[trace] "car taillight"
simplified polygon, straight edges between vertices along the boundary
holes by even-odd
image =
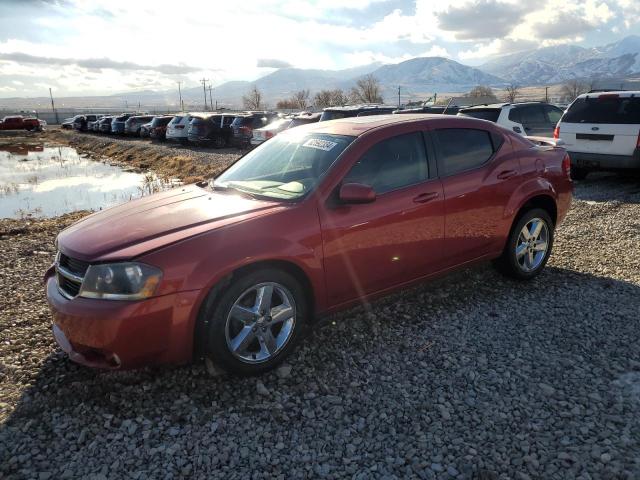
[[[275,134],[271,131],[265,131],[264,134],[265,138],[268,139],[273,137],[274,135]]]
[[[240,128],[239,126],[239,130],[245,133],[251,133],[251,131],[250,127],[245,126],[241,126]]]
[[[184,129],[185,127],[185,125],[176,125],[175,128],[178,129]]]
[[[568,178],[569,176],[570,178],[571,167],[571,163],[569,154],[567,152],[564,157],[562,163],[562,170]]]
[[[556,126],[553,133],[553,138],[555,139],[559,139],[560,131],[560,127],[558,126]]]

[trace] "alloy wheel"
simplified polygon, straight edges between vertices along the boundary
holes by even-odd
[[[525,272],[531,272],[537,269],[543,263],[549,247],[549,230],[545,220],[535,217],[525,224],[520,232],[516,243],[515,254],[516,260],[520,268]]]
[[[260,363],[268,361],[281,351],[290,339],[294,330],[296,318],[296,307],[293,295],[283,286],[274,282],[268,282],[255,285],[244,291],[234,303],[228,314],[225,327],[226,344],[229,350],[236,358],[247,363]]]

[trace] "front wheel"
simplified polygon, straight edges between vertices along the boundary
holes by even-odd
[[[499,270],[506,275],[521,280],[528,280],[538,275],[544,268],[551,253],[554,236],[554,225],[548,213],[542,209],[531,209],[520,217],[512,229],[502,255],[495,263]]]
[[[224,290],[219,299],[203,311],[201,319],[206,327],[206,354],[216,365],[229,372],[241,375],[255,375],[272,369],[284,360],[299,341],[308,315],[307,304],[302,286],[291,274],[275,269],[262,269],[234,278],[230,286]]]

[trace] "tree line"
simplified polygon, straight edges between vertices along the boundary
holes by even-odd
[[[312,97],[309,89],[304,89],[294,92],[290,97],[280,100],[276,103],[276,108],[282,110],[305,110],[313,106],[318,109],[349,104],[368,103],[383,103],[382,92],[382,87],[377,78],[370,74],[358,80],[354,86],[348,91],[339,88],[321,90]],[[595,80],[585,81],[573,79],[564,83],[561,88],[561,99],[570,103],[578,96],[589,91],[594,88]],[[266,106],[262,93],[254,84],[246,95],[242,97],[244,108],[250,110],[264,110]],[[484,97],[487,101],[498,102],[498,96],[500,92],[488,86],[478,85],[465,94],[466,97],[475,98]],[[504,88],[501,97],[504,102],[515,103],[522,94],[521,87],[515,83],[511,83]]]

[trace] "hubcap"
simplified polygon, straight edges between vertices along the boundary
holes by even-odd
[[[544,260],[548,250],[549,234],[548,226],[544,220],[540,218],[533,218],[523,227],[519,235],[515,250],[516,260],[521,269],[525,272],[530,272],[538,268]]]
[[[290,292],[283,286],[277,283],[269,282],[255,285],[242,293],[233,305],[227,317],[225,331],[227,346],[232,354],[237,358],[246,363],[259,363],[267,361],[275,355],[284,347],[291,337],[295,325],[296,313],[295,302]]]

